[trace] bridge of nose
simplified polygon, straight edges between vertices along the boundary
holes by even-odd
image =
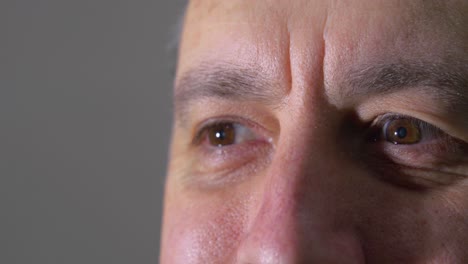
[[[360,245],[354,229],[351,198],[353,181],[348,180],[346,168],[336,166],[336,164],[346,164],[336,147],[332,134],[327,130],[327,126],[318,126],[303,120],[299,117],[295,119],[289,119],[288,124],[283,126],[282,136],[277,140],[275,153],[270,165],[262,179],[256,183],[257,197],[248,218],[245,234],[241,240],[237,253],[237,258],[240,263],[300,263],[307,260],[338,261],[335,263],[349,263],[350,258],[357,263],[363,259]]]

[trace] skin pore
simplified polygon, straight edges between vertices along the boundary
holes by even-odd
[[[163,225],[161,263],[468,263],[468,110],[468,1],[445,1],[352,0],[348,1],[318,0],[225,1],[192,0],[188,6],[180,49],[174,92],[175,118],[166,187]]]

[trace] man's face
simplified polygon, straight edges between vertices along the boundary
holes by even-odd
[[[390,1],[362,0],[340,1],[315,0],[227,1],[193,0],[188,6],[175,85],[175,120],[166,190],[161,261],[168,263],[468,263],[468,15],[468,1]]]

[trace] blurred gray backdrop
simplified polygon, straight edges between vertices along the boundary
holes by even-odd
[[[166,167],[171,115],[171,89],[175,54],[168,49],[168,44],[176,29],[175,23],[182,14],[184,1],[136,0],[1,0],[0,5],[0,242],[0,264],[47,263],[158,263],[163,186]]]

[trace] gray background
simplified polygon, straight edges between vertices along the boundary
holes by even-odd
[[[174,54],[168,51],[168,43],[182,10],[183,1],[131,0],[1,0],[0,5],[0,222],[0,263],[158,263],[162,197],[171,119],[170,102]]]

